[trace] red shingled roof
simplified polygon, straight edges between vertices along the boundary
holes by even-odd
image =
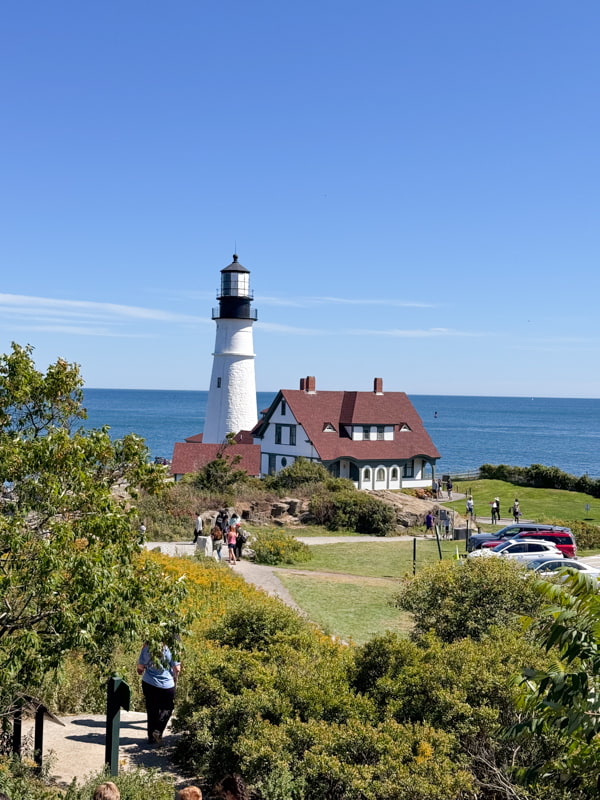
[[[381,394],[369,392],[322,391],[311,393],[301,390],[282,390],[281,394],[297,421],[304,429],[322,461],[328,462],[343,458],[353,458],[360,461],[387,460],[407,460],[419,455],[438,459],[440,455],[425,429],[421,419],[406,394],[402,392],[389,392]],[[390,441],[377,440],[353,441],[344,430],[344,425],[394,425],[394,439]],[[329,422],[336,428],[335,432],[325,431],[324,427]],[[400,430],[405,424],[409,431]]]
[[[171,475],[181,475],[197,471],[211,461],[217,458],[218,454],[223,451],[223,446],[219,444],[203,443],[189,440],[197,437],[192,437],[184,442],[175,443],[172,457],[171,470]],[[236,444],[227,446],[224,451],[224,456],[229,460],[239,455],[242,459],[235,465],[235,469],[245,470],[249,475],[256,476],[260,475],[261,454],[259,445],[251,444]]]

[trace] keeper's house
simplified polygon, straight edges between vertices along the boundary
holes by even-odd
[[[429,486],[435,475],[435,464],[440,455],[424,427],[422,421],[404,392],[383,392],[383,380],[375,377],[373,392],[317,391],[315,377],[300,379],[300,390],[281,390],[253,430],[254,441],[261,447],[261,474],[275,474],[299,457],[321,462],[333,475],[351,479],[358,488],[379,490]]]

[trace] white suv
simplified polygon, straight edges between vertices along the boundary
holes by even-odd
[[[552,556],[558,559],[565,556],[555,545],[550,542],[535,540],[521,539],[519,540],[510,540],[503,542],[492,548],[487,548],[475,550],[468,554],[468,558],[477,557],[495,556],[514,559],[524,561],[536,560],[542,557]]]

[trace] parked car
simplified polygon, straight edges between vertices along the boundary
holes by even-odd
[[[544,530],[540,531],[523,531],[509,538],[513,541],[517,541],[526,538],[532,540],[548,541],[554,544],[561,551],[565,558],[576,558],[577,554],[577,547],[574,535],[570,531],[564,530]],[[483,542],[482,549],[496,546],[497,542],[492,541],[490,542]]]
[[[468,558],[492,556],[515,559],[522,561],[526,561],[539,559],[545,556],[550,556],[556,559],[564,558],[561,552],[554,544],[544,541],[538,541],[526,539],[522,539],[517,541],[511,540],[499,543],[496,547],[475,550],[468,554]]]
[[[570,528],[550,525],[546,525],[539,523],[514,523],[492,533],[478,533],[470,536],[468,542],[468,552],[479,549],[485,542],[492,542],[497,543],[513,537],[522,532],[532,531],[565,531],[571,533]]]
[[[595,568],[583,562],[568,558],[552,559],[548,559],[544,557],[526,562],[526,566],[537,573],[542,577],[550,577],[558,572],[568,569],[587,574],[600,580],[600,569]]]

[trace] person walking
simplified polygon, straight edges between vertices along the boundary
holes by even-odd
[[[499,517],[498,512],[498,508],[496,499],[494,499],[491,504],[491,523],[495,525]]]
[[[434,527],[434,513],[430,510],[427,514],[425,518],[425,522],[426,534],[432,534]]]
[[[466,513],[472,520],[474,517],[474,503],[473,499],[471,495],[470,494],[467,498],[466,503]]]
[[[236,529],[232,526],[230,526],[227,534],[228,556],[228,563],[235,564],[236,562],[235,550],[237,542],[237,533]]]
[[[433,479],[431,489],[433,498],[436,499],[438,498],[438,483],[436,479]]]
[[[215,555],[215,560],[220,561],[222,560],[223,532],[219,526],[215,525],[211,532],[211,536],[213,547],[213,552]]]
[[[198,539],[202,534],[203,530],[203,521],[199,511],[196,513],[196,517],[194,527],[194,534],[193,543],[196,544]]]
[[[453,484],[451,478],[448,478],[446,486],[447,486],[447,492],[449,501],[450,500],[452,500],[452,494]]]
[[[513,503],[512,511],[513,513],[513,518],[516,523],[518,523],[520,515],[521,515],[520,508],[519,500],[515,499]]]
[[[495,498],[497,513],[497,520],[499,523],[501,515],[500,510],[500,501],[499,497],[497,497]]]
[[[174,660],[170,650],[167,646],[163,646],[161,656],[156,660],[152,658],[148,645],[144,644],[137,663],[137,673],[142,676],[142,688],[146,704],[148,743],[161,744],[164,731],[174,708],[175,690],[181,667],[180,662]]]

